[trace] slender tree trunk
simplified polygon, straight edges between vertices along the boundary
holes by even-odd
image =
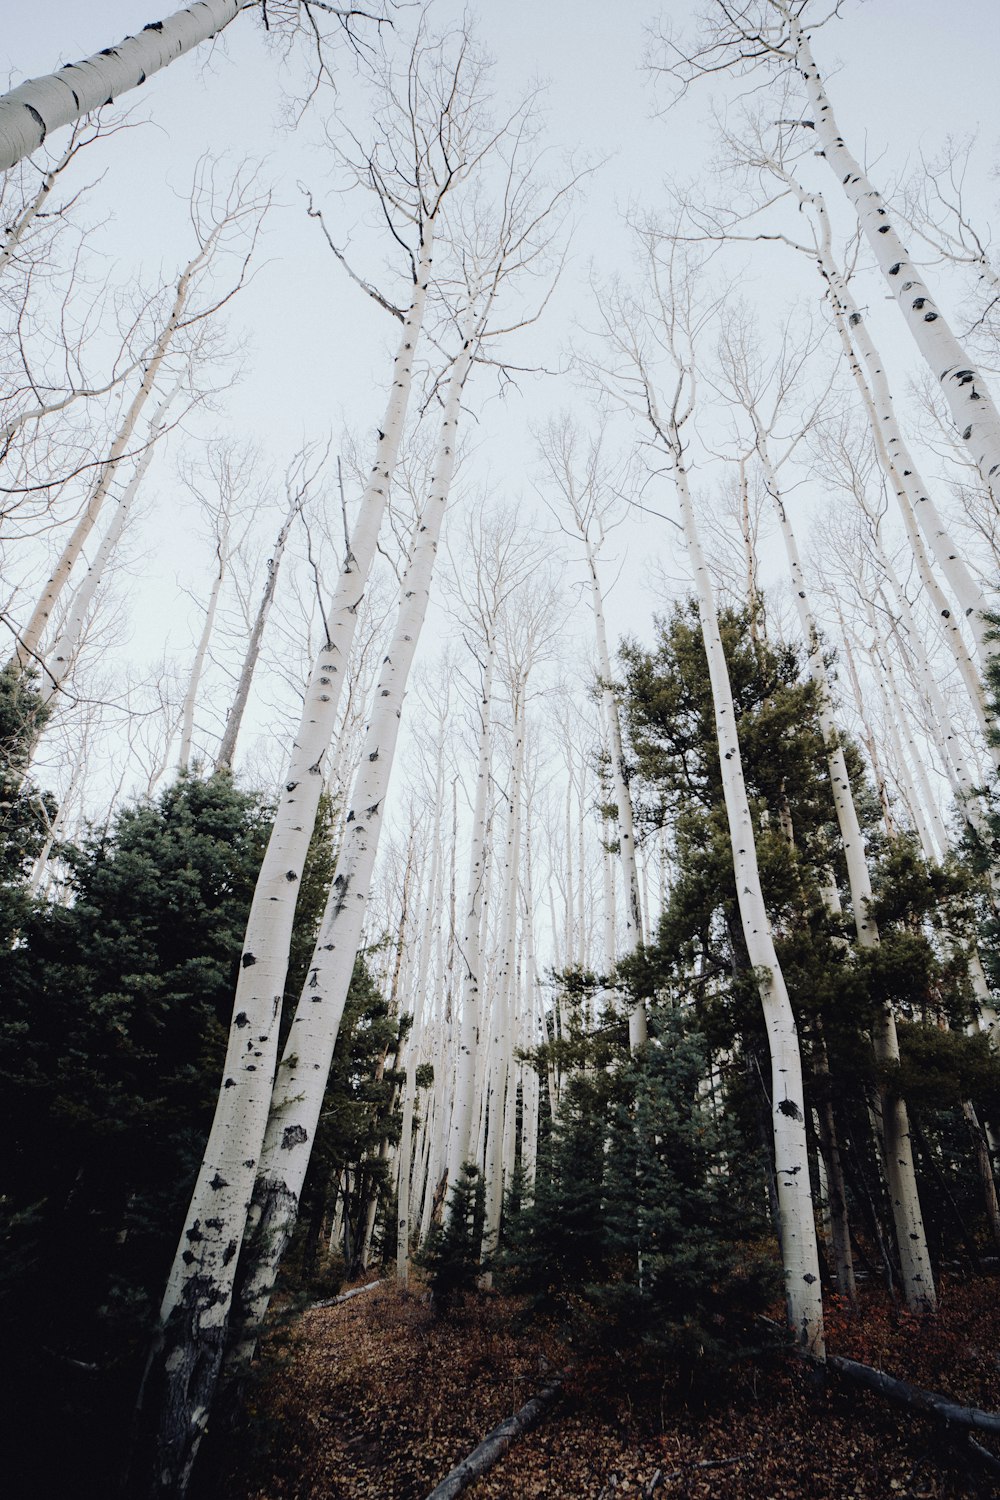
[[[431,577],[455,460],[455,441],[462,391],[475,354],[471,312],[463,345],[451,375],[430,494],[402,583],[395,632],[384,660],[344,838],[306,984],[298,1004],[275,1083],[248,1223],[239,1325],[235,1331],[230,1367],[235,1374],[251,1358],[260,1325],[266,1312],[278,1266],[294,1222],[362,930],[407,681],[427,607]]]
[[[819,1359],[824,1356],[823,1316],[818,1251],[812,1205],[800,1052],[796,1024],[774,944],[761,888],[751,814],[745,786],[731,688],[708,569],[702,553],[678,437],[673,454],[675,476],[687,545],[698,596],[700,617],[713,694],[725,801],[731,839],[740,916],[750,960],[755,970],[767,1032],[772,1071],[771,1116],[774,1141],[781,1246],[789,1324],[801,1347]]]
[[[812,122],[822,153],[858,214],[858,220],[920,352],[940,384],[959,432],[987,488],[996,497],[997,476],[1000,472],[1000,415],[984,379],[951,329],[905,249],[881,197],[842,138],[810,48],[808,37],[786,0],[781,0],[781,8],[788,19],[797,68],[802,76],[813,112]]]
[[[525,679],[518,676],[514,699],[513,730],[514,744],[510,775],[508,814],[503,890],[503,930],[500,942],[499,975],[495,991],[491,1041],[492,1063],[489,1147],[485,1185],[486,1198],[483,1243],[485,1255],[494,1255],[498,1247],[505,1181],[505,1143],[507,1119],[514,1087],[512,1035],[516,1000],[515,959],[521,844],[521,792],[523,777],[525,742],[524,705]]]
[[[47,669],[39,688],[43,701],[48,701],[62,685],[74,662],[79,648],[87,615],[95,595],[121,537],[135,498],[151,462],[156,444],[161,436],[169,407],[180,391],[186,377],[182,377],[161,402],[151,422],[144,450],[124,491],[119,499],[114,516],[72,600],[55,645],[46,665]]]
[[[101,467],[85,508],[61,554],[23,631],[19,633],[16,658],[22,668],[37,658],[40,642],[74,566],[98,518],[120,461],[127,449],[184,311],[189,296],[191,278],[207,257],[210,249],[203,247],[187,266],[179,279],[171,312],[160,334],[140,384],[122,422],[106,461]]]
[[[203,626],[196,650],[182,709],[179,769],[185,771],[189,770],[193,744],[195,709],[209,643],[212,634],[220,596],[229,562],[229,545],[230,519],[227,515],[222,517],[216,545],[217,566],[210,593]]]
[[[412,299],[395,359],[390,392],[375,457],[328,620],[328,637],[314,664],[250,910],[243,946],[222,1083],[209,1138],[161,1306],[159,1335],[151,1353],[141,1397],[140,1432],[157,1422],[160,1430],[150,1438],[149,1473],[158,1474],[163,1492],[185,1493],[221,1365],[237,1263],[265,1131],[274,1076],[279,1023],[297,895],[316,818],[323,781],[323,764],[332,736],[358,614],[374,555],[390,482],[400,446],[412,380],[413,350],[423,322],[431,262],[433,220],[426,223]]]
[[[244,9],[256,4],[258,0],[197,0],[193,4],[143,28],[141,32],[79,63],[64,65],[55,73],[22,83],[0,99],[0,171],[6,170],[42,145],[51,131],[77,120],[145,82],[147,78],[204,41],[218,34]]]
[[[625,954],[632,954],[641,946],[643,937],[642,908],[635,843],[632,803],[627,781],[618,702],[614,691],[601,591],[594,552],[589,537],[585,537],[603,705],[608,734],[613,790],[615,797],[619,847],[625,884]],[[630,1049],[634,1052],[648,1040],[645,1008],[641,999],[630,1005],[628,1019]]]
[[[829,683],[794,536],[770,460],[764,432],[757,425],[757,442],[766,482],[781,523],[792,584],[802,628],[808,642],[810,671],[816,685],[820,725],[826,746],[837,817],[846,859],[851,899],[859,947],[872,949],[879,945],[878,927],[870,910],[873,894],[863,840],[838,729],[832,711]],[[937,1302],[917,1189],[905,1102],[890,1096],[884,1084],[881,1093],[886,1165],[907,1303],[913,1310],[932,1309]],[[894,1017],[886,1005],[877,1019],[873,1037],[877,1059],[887,1067],[899,1062],[899,1054]]]
[[[460,952],[462,966],[461,1011],[455,1090],[448,1144],[447,1168],[448,1182],[453,1185],[460,1180],[463,1164],[470,1159],[472,1119],[477,1057],[482,1024],[482,997],[480,935],[486,867],[486,849],[492,752],[492,690],[496,658],[496,646],[491,627],[487,635],[480,708],[480,734],[470,860],[470,871]]]
[[[294,519],[301,507],[301,496],[296,496],[278,534],[272,556],[268,559],[266,580],[262,597],[253,626],[215,764],[216,771],[231,768],[239,733],[260,651],[265,626],[275,593],[279,571],[287,539]]]

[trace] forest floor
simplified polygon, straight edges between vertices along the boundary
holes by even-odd
[[[388,1283],[341,1304],[307,1311],[294,1324],[282,1359],[255,1396],[250,1424],[267,1438],[212,1494],[231,1500],[421,1500],[489,1431],[550,1381],[554,1371],[572,1363],[559,1400],[492,1470],[464,1493],[475,1499],[516,1497],[720,1497],[732,1500],[957,1500],[995,1495],[1000,1485],[971,1471],[932,1424],[836,1380],[822,1385],[784,1351],[753,1357],[726,1371],[697,1402],[613,1362],[575,1353],[551,1330],[524,1322],[516,1299],[483,1293],[449,1318],[436,1317],[422,1288],[406,1295]],[[866,1295],[856,1316],[834,1308],[829,1319],[829,1348],[967,1404],[1000,1411],[1000,1281],[959,1279],[943,1286],[940,1315],[925,1323],[894,1310],[873,1294]]]

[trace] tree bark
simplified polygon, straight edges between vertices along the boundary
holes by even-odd
[[[314,663],[247,923],[221,1087],[213,1123],[160,1310],[160,1328],[141,1397],[140,1425],[160,1420],[150,1471],[166,1475],[163,1492],[185,1493],[221,1362],[237,1263],[265,1131],[274,1076],[279,1023],[297,895],[323,786],[323,764],[332,736],[361,599],[364,594],[401,439],[412,380],[413,351],[422,325],[431,266],[433,221],[426,222],[412,299],[395,359],[386,413],[379,434],[374,465],[361,505],[328,620],[328,638]],[[195,1368],[203,1375],[196,1389],[190,1382]],[[162,1406],[153,1404],[162,1384]]]
[[[231,768],[239,733],[260,651],[264,630],[273,600],[283,553],[293,521],[301,506],[301,496],[296,496],[276,539],[274,550],[267,564],[267,576],[261,602],[257,612],[215,764],[216,771]]]
[[[50,132],[110,103],[120,95],[142,84],[147,78],[204,41],[218,34],[243,10],[255,5],[258,0],[198,0],[193,4],[143,28],[141,32],[80,62],[65,65],[53,74],[26,81],[0,98],[0,171],[8,169],[43,144]]]
[[[997,478],[1000,473],[1000,415],[984,379],[951,329],[905,249],[879,193],[843,141],[810,48],[808,36],[786,0],[781,0],[781,9],[787,17],[797,68],[803,79],[813,112],[812,124],[824,156],[858,214],[858,220],[920,352],[940,384],[959,432],[987,487],[997,500]]]
[[[294,1222],[360,939],[397,738],[406,683],[426,611],[437,544],[455,462],[455,440],[462,391],[474,357],[475,341],[470,324],[449,383],[431,492],[402,584],[394,634],[383,663],[340,854],[305,987],[296,1010],[275,1082],[247,1228],[239,1327],[235,1331],[230,1368],[240,1370],[253,1353],[258,1330],[268,1307],[276,1271]]]

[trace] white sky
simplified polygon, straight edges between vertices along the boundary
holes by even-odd
[[[250,342],[244,379],[228,399],[218,429],[259,440],[280,470],[303,441],[351,431],[363,438],[380,418],[395,327],[350,285],[303,214],[299,182],[323,196],[326,161],[316,140],[323,104],[295,135],[279,129],[285,71],[264,44],[256,14],[239,17],[216,45],[176,62],[122,102],[151,123],[111,143],[99,164],[92,154],[84,175],[107,172],[93,199],[101,225],[98,241],[116,275],[168,280],[191,252],[185,195],[201,152],[259,159],[276,193],[254,281],[233,306],[229,327]],[[666,119],[652,118],[656,100],[641,66],[646,27],[656,8],[632,0],[613,8],[603,0],[474,0],[465,10],[496,62],[497,95],[510,100],[536,79],[548,84],[548,127],[555,164],[565,152],[603,164],[589,181],[577,212],[572,254],[546,321],[526,342],[527,356],[556,368],[576,320],[589,324],[589,275],[628,274],[629,248],[620,213],[629,203],[655,209],[664,178],[704,176],[712,147],[708,115],[713,96],[725,107],[725,87],[697,90]],[[995,78],[1000,15],[995,0],[957,0],[944,13],[938,0],[845,0],[843,18],[816,36],[814,45],[845,137],[886,187],[924,152],[935,154],[946,135],[980,131],[983,164],[1000,136],[1000,103]],[[144,522],[128,651],[157,656],[166,638],[179,653],[188,651],[196,630],[182,588],[201,590],[211,561],[173,475],[179,442],[150,471],[151,506]],[[0,62],[15,82],[91,53],[167,13],[170,0],[44,0],[33,5],[8,5],[0,42]],[[528,377],[499,404],[488,377],[472,388],[468,404],[478,415],[473,472],[534,516],[531,422],[580,398],[566,378]],[[685,576],[674,529],[648,518],[625,525],[612,541],[613,564],[624,569],[606,611],[613,638],[627,631],[649,637],[651,613],[665,601],[646,564],[663,552],[671,578]],[[756,258],[749,276],[735,257],[727,271],[750,299],[772,313],[794,293],[818,297],[811,274],[776,251]],[[915,361],[876,280],[868,278],[869,310],[900,390]],[[675,0],[661,8],[677,27],[690,28],[701,5]],[[332,227],[351,229],[358,213],[350,202],[327,200]],[[461,7],[441,0],[433,12],[440,25],[461,15]],[[577,621],[581,656],[589,655],[589,616]],[[995,193],[984,172],[980,211],[992,212]],[[428,651],[450,627],[436,614]],[[834,179],[819,165],[817,180],[834,199]],[[667,489],[650,503],[674,511]]]

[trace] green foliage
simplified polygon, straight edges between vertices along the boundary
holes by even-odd
[[[476,1165],[465,1162],[460,1180],[452,1186],[443,1224],[435,1225],[424,1248],[416,1258],[418,1264],[427,1270],[435,1311],[447,1313],[475,1288],[482,1269],[480,1254],[485,1208],[484,1186]]]
[[[691,1381],[747,1340],[754,1315],[775,1293],[772,1246],[760,1247],[762,1190],[757,1174],[738,1158],[738,1141],[705,1090],[709,1056],[703,1035],[675,1006],[653,1008],[651,1043],[634,1058],[621,1057],[611,1070],[575,1076],[567,1087],[547,1148],[540,1157],[532,1201],[507,1222],[500,1265],[508,1284],[531,1295],[536,1307],[570,1314],[578,1324],[582,1298],[589,1311],[587,1333],[623,1352],[642,1346],[660,1368]]]
[[[225,774],[182,777],[154,801],[131,805],[60,858],[70,886],[67,904],[34,903],[22,888],[32,848],[24,845],[6,868],[21,876],[16,943],[0,950],[0,983],[6,1002],[0,1021],[0,1120],[5,1148],[0,1162],[0,1229],[4,1250],[0,1284],[0,1314],[9,1340],[21,1350],[17,1418],[29,1434],[34,1410],[62,1433],[60,1452],[100,1473],[132,1406],[144,1352],[214,1110],[246,920],[269,828],[270,810]],[[304,1207],[304,1233],[309,1234],[312,1186],[345,1157],[356,1159],[380,1138],[371,1125],[392,1074],[373,1097],[370,1080],[396,1033],[362,960],[355,970]],[[304,979],[333,865],[330,808],[323,808],[300,885],[286,996],[296,995]],[[304,1266],[301,1244],[291,1262],[302,1284],[329,1295],[336,1265]]]
[[[16,940],[30,908],[26,885],[33,863],[41,851],[58,809],[54,797],[39,790],[27,773],[34,744],[48,716],[48,709],[43,705],[32,675],[10,662],[0,669],[0,947],[7,950]]]

